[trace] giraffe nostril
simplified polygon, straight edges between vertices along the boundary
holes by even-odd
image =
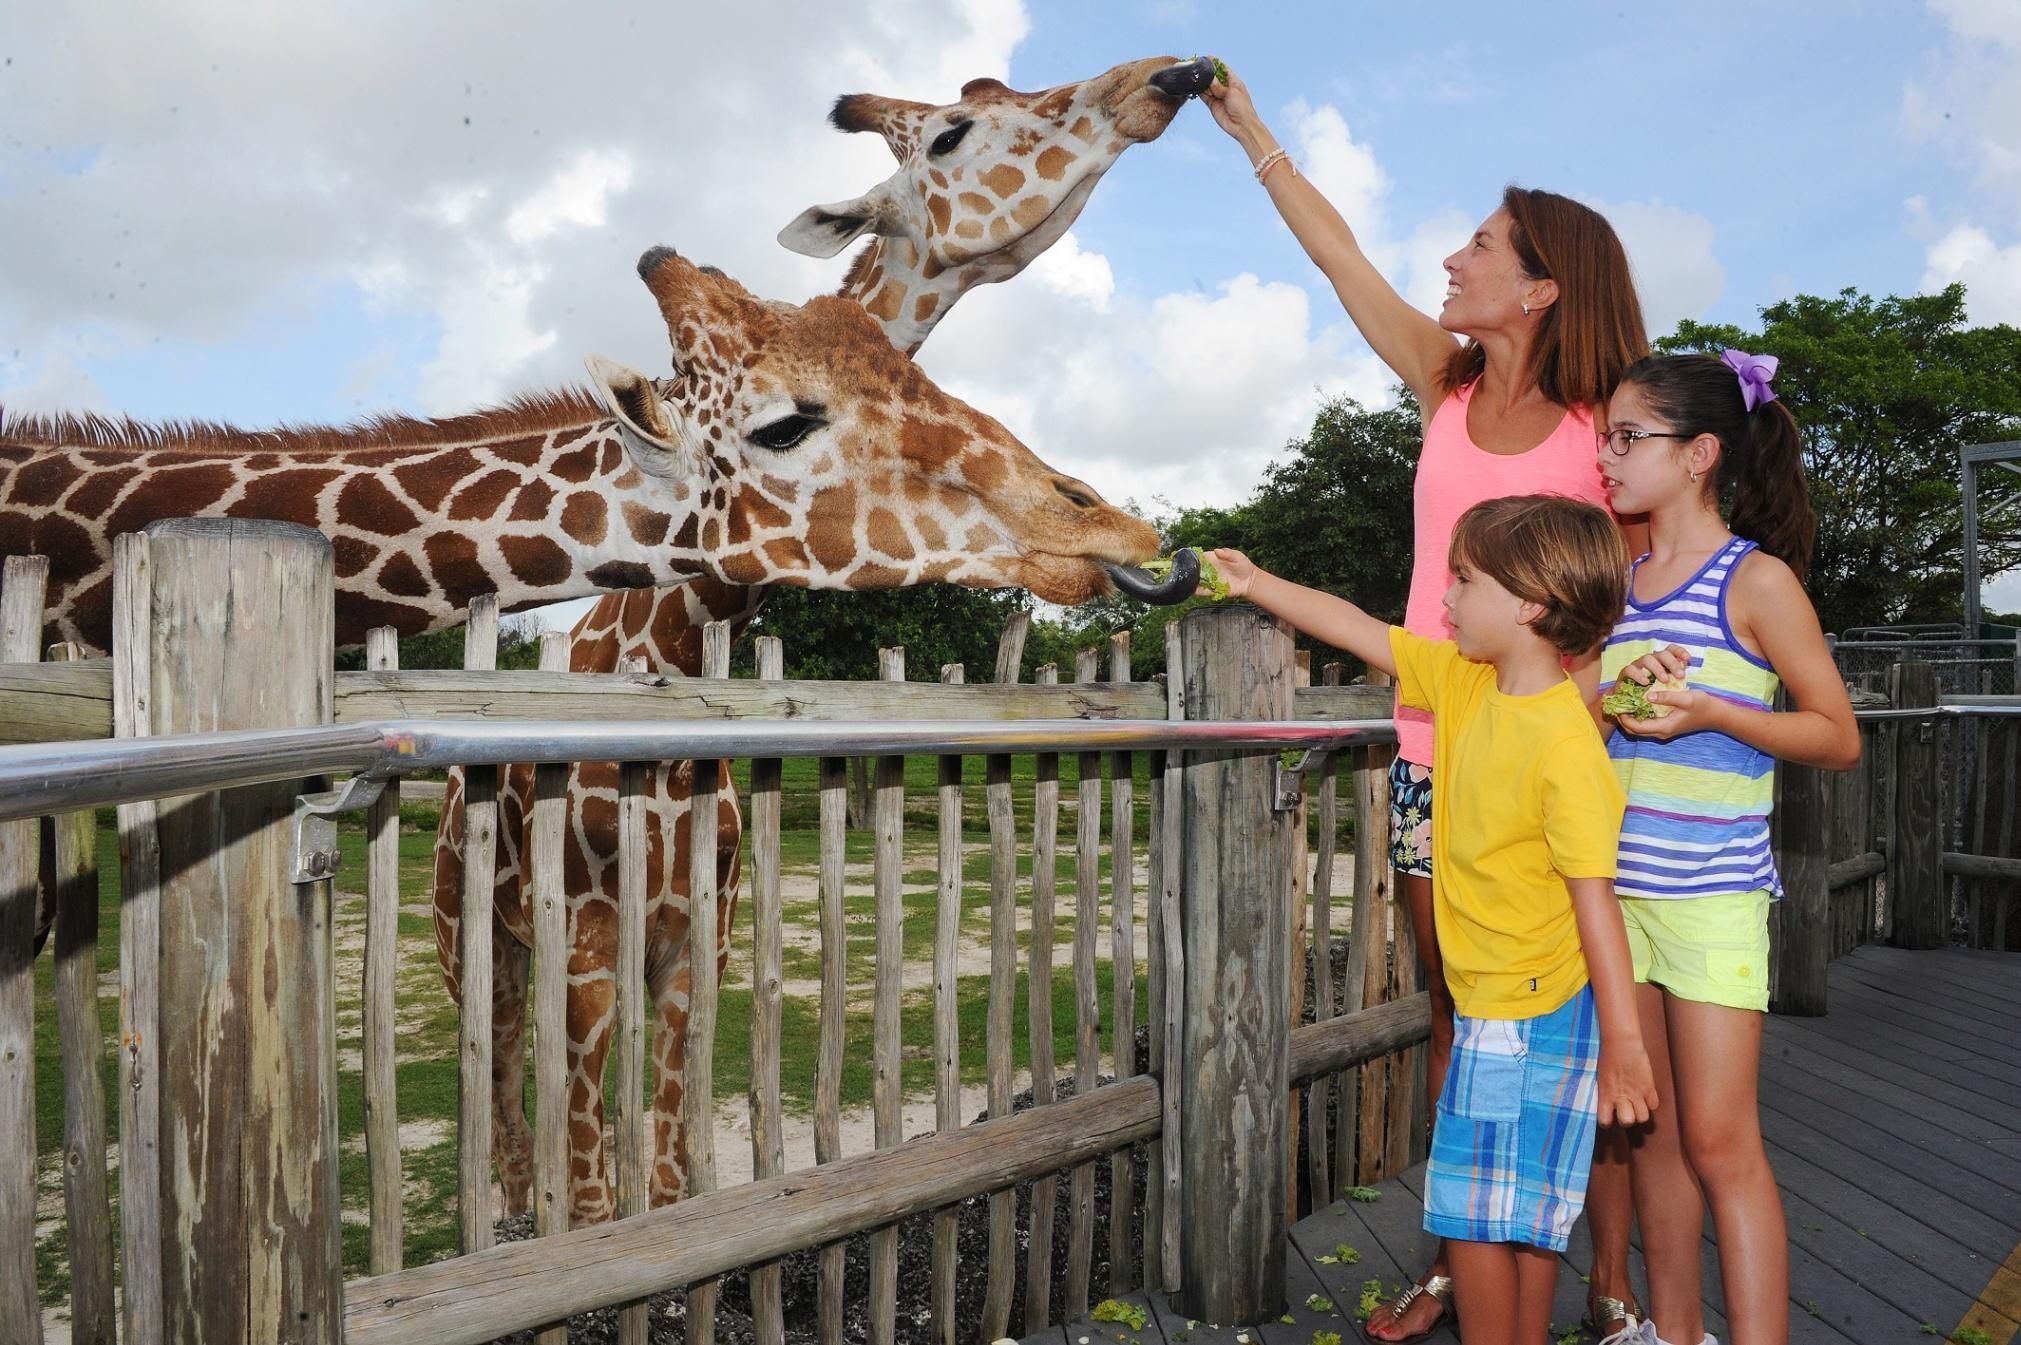
[[[1053,482],[1055,491],[1075,507],[1082,509],[1094,509],[1099,507],[1100,500],[1093,490],[1082,483],[1071,479],[1056,477]]]

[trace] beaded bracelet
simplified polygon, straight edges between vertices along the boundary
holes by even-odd
[[[1288,151],[1280,147],[1265,156],[1255,165],[1254,174],[1259,183],[1263,182],[1268,172],[1280,161],[1287,163],[1293,176],[1297,176],[1296,165],[1289,162]]]

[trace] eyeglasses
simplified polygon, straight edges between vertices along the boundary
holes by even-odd
[[[1652,438],[1665,438],[1687,440],[1694,437],[1670,432],[1655,432],[1623,428],[1616,428],[1596,433],[1596,446],[1604,448],[1616,456],[1626,456],[1636,443]]]

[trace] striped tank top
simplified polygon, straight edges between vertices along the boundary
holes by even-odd
[[[1627,798],[1615,885],[1620,897],[1684,898],[1766,891],[1775,899],[1783,893],[1770,845],[1769,816],[1773,802],[1774,758],[1737,739],[1717,732],[1697,732],[1666,740],[1638,737],[1614,729],[1607,746]],[[1770,709],[1780,681],[1771,666],[1738,643],[1728,617],[1728,593],[1735,568],[1756,543],[1735,537],[1676,591],[1648,603],[1636,601],[1632,571],[1626,609],[1601,652],[1601,693],[1611,690],[1623,667],[1655,649],[1676,643],[1689,651],[1688,687],[1751,709]]]

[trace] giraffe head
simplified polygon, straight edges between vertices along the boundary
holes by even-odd
[[[1190,95],[1201,92],[1213,78],[1211,62],[1153,58],[1124,64],[1087,80],[1034,93],[1015,92],[993,78],[970,81],[954,104],[937,106],[866,94],[844,95],[830,113],[833,124],[844,131],[875,130],[884,136],[900,166],[888,180],[853,200],[809,208],[780,232],[783,245],[808,255],[831,256],[865,233],[908,242],[926,279],[965,268],[969,284],[1008,278],[1053,244],[1072,224],[1098,180],[1128,146],[1157,138]],[[876,314],[876,292],[863,296]]]
[[[1150,525],[1104,502],[1090,486],[1052,470],[1000,424],[939,389],[890,342],[859,304],[825,296],[799,306],[759,300],[722,273],[696,266],[667,249],[653,249],[638,265],[669,326],[677,377],[663,383],[592,355],[592,383],[617,420],[635,470],[658,478],[692,509],[673,542],[708,573],[733,584],[872,589],[932,582],[1027,589],[1050,601],[1072,605],[1110,591],[1106,566],[1154,557],[1160,540]],[[664,536],[672,519],[627,516],[634,537]]]

